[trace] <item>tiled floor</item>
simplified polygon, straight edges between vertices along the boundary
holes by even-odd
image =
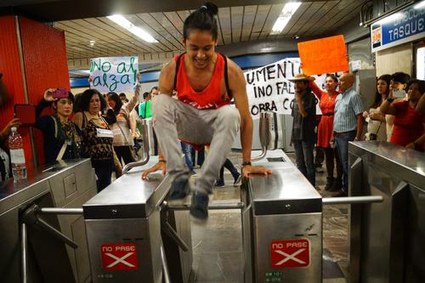
[[[206,224],[202,225],[192,221],[193,267],[193,282],[206,283],[230,282],[229,283],[243,282],[243,259],[241,225],[240,210],[211,210],[209,218]],[[348,263],[348,205],[327,205],[323,209],[323,282],[330,283],[346,282]],[[212,202],[239,202],[239,189],[231,185],[233,180],[229,172],[225,171],[225,178],[227,186],[223,188],[215,188]],[[326,178],[326,173],[317,173],[316,180],[318,189],[322,193]],[[239,154],[233,153],[230,158],[235,161],[239,160]]]

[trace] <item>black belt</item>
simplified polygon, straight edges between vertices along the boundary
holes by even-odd
[[[353,131],[341,132],[336,132],[335,135],[336,136],[344,134],[355,133],[358,131],[356,130],[351,130]]]
[[[334,115],[333,111],[332,113],[322,113],[323,116],[333,116]]]

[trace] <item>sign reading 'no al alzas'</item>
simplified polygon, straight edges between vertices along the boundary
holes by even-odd
[[[137,81],[138,65],[138,56],[130,56],[128,57],[108,57],[92,58],[90,64],[90,87],[97,89],[100,93],[117,92],[133,92],[133,88]]]

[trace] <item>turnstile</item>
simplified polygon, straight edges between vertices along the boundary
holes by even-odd
[[[350,216],[350,282],[423,282],[425,275],[425,243],[424,239],[425,227],[425,157],[424,153],[383,142],[354,142],[349,144],[350,184],[352,196],[369,194],[382,197],[384,201],[378,206],[357,207],[352,206]]]
[[[242,223],[245,260],[245,282],[322,282],[322,200],[321,196],[288,159],[284,153],[280,151],[268,152],[265,160],[255,164],[264,165],[273,170],[273,175],[252,177],[250,182],[245,184],[245,188],[241,190],[242,200],[246,203],[246,207],[242,212]]]
[[[93,282],[135,282],[139,281],[156,283],[163,282],[165,275],[169,276],[173,282],[188,282],[192,266],[192,257],[189,211],[172,212],[162,208],[162,204],[170,186],[169,177],[163,178],[159,175],[150,175],[150,182],[141,182],[140,173],[134,174],[130,173],[122,176],[88,202],[83,205]],[[163,273],[164,259],[169,259],[171,263],[166,271],[170,274]],[[181,241],[188,251],[181,250],[178,245]],[[180,242],[176,242],[173,236],[177,237]],[[164,254],[160,256],[163,249]]]
[[[170,180],[159,175],[151,176],[151,182],[142,182],[139,174],[130,173],[121,177],[85,204],[83,206],[91,264],[92,278],[93,282],[134,282],[143,278],[143,282],[164,282],[164,260],[161,261],[161,248],[163,248],[171,282],[189,282],[192,265],[190,222],[187,203],[175,204],[167,204],[164,200],[170,186]],[[241,188],[242,203],[225,204],[210,203],[210,209],[240,208],[242,215],[243,241],[245,257],[244,282],[321,282],[322,228],[322,198],[296,168],[281,150],[267,152],[266,159],[255,164],[273,168],[273,174],[268,176],[255,176]],[[168,224],[175,233],[164,233]],[[186,246],[187,251],[181,248]]]
[[[31,215],[27,212],[34,206],[58,209],[70,209],[79,207],[96,194],[96,186],[95,175],[89,159],[77,159],[52,163],[41,172],[36,172],[25,181],[14,183],[10,180],[0,184],[0,282],[71,282],[90,282],[90,266],[88,258],[83,215],[69,215],[65,217],[58,217],[54,215]],[[73,248],[63,243],[66,239],[73,244]]]

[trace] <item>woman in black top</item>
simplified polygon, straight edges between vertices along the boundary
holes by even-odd
[[[36,127],[40,129],[43,133],[44,139],[44,151],[45,163],[49,163],[58,160],[80,158],[80,153],[81,140],[78,127],[70,119],[73,109],[74,97],[72,93],[68,91],[67,97],[59,98],[54,98],[54,94],[57,89],[47,89],[44,94],[43,98],[37,106],[36,111]],[[54,115],[41,116],[43,109],[51,105],[54,112]]]

